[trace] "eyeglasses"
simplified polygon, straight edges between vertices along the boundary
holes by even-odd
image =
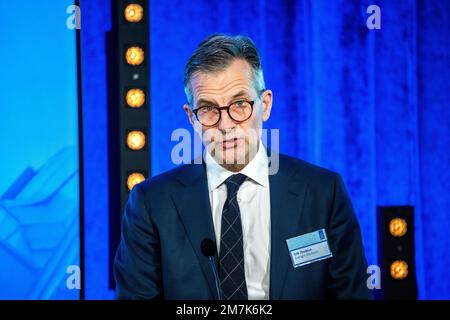
[[[239,123],[243,122],[247,120],[251,117],[253,110],[253,106],[256,100],[250,101],[244,100],[240,100],[231,103],[230,105],[221,107],[219,106],[208,105],[202,106],[191,111],[195,114],[197,119],[203,126],[210,127],[215,126],[221,120],[222,110],[226,110],[230,118],[234,121]]]

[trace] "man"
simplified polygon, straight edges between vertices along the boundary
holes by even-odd
[[[369,291],[366,286],[366,262],[359,227],[349,198],[339,175],[297,159],[271,152],[260,142],[262,123],[270,118],[273,93],[265,88],[259,55],[253,42],[246,36],[213,35],[202,41],[185,66],[185,90],[188,102],[183,106],[189,121],[201,135],[206,150],[203,163],[184,165],[135,186],[130,195],[123,218],[122,237],[117,253],[114,266],[118,298],[127,299],[307,299],[369,299]],[[274,158],[278,163],[277,170],[270,172],[269,168]]]

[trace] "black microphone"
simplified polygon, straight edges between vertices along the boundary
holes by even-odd
[[[216,270],[216,266],[213,259],[216,255],[216,246],[215,242],[211,239],[210,238],[206,238],[202,240],[201,245],[201,251],[203,255],[209,259],[212,270],[214,275],[217,293],[219,300],[222,300],[220,287],[218,273]]]

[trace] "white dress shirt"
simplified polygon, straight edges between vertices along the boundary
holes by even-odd
[[[268,168],[268,159],[265,147],[260,141],[258,150],[255,156],[240,172],[248,177],[238,190],[237,196],[241,217],[243,236],[243,245],[247,291],[249,300],[260,299],[269,299],[270,269],[270,198]],[[220,249],[222,211],[227,197],[227,191],[224,182],[229,176],[238,173],[229,171],[218,164],[207,151],[205,159],[209,192],[209,197],[211,205],[218,253]]]

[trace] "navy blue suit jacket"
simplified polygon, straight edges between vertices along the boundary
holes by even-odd
[[[271,216],[270,299],[366,299],[371,296],[365,283],[368,277],[366,261],[359,226],[351,202],[339,175],[297,159],[279,154],[279,173],[269,176]],[[117,297],[121,299],[217,299],[214,274],[209,261],[201,252],[200,244],[204,238],[215,239],[209,198],[205,165],[188,164],[147,180],[132,188],[122,222],[122,238],[115,258],[114,269]],[[333,257],[296,268],[292,264],[286,243],[287,239],[323,228],[326,230]]]

